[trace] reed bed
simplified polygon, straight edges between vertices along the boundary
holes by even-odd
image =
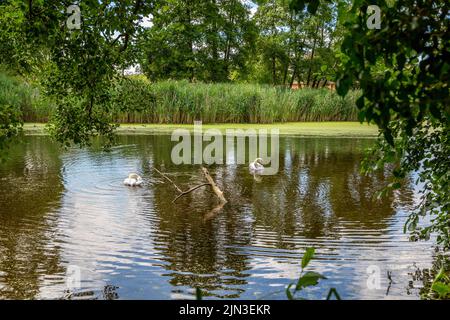
[[[16,76],[10,75],[6,72],[0,71],[0,106],[6,107],[7,106],[15,108],[20,114],[23,121],[30,122],[47,122],[51,113],[54,109],[54,107],[47,98],[40,94],[40,90],[36,85],[25,82],[24,80]]]
[[[255,84],[209,83],[190,83],[186,81],[168,81],[152,83],[139,79],[128,79],[115,86],[113,104],[116,108],[116,121],[122,123],[178,123],[182,124],[191,123],[195,120],[201,120],[205,123],[263,123],[309,121],[357,121],[358,112],[355,102],[360,95],[359,91],[352,91],[344,98],[327,89],[307,89],[295,90]]]
[[[112,84],[110,92],[111,100],[109,106],[114,120],[119,123],[189,124],[196,120],[201,120],[205,123],[263,123],[317,121],[358,121],[358,112],[355,102],[360,95],[359,91],[352,91],[344,98],[340,97],[336,92],[325,89],[307,89],[293,90],[265,85],[253,84],[219,83],[191,83],[187,81],[167,81],[152,83],[141,77],[129,77]],[[55,107],[48,99],[39,95],[39,90],[29,88],[22,94],[22,100],[19,104],[22,111],[24,122],[46,122],[51,115]],[[0,76],[0,94],[9,87],[2,84],[2,79]]]

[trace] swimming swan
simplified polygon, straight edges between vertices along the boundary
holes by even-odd
[[[249,169],[251,173],[262,173],[264,170],[264,166],[262,165],[262,161],[264,161],[260,158],[256,158],[251,164],[250,162]]]
[[[136,173],[133,173],[129,174],[128,178],[127,178],[123,181],[124,185],[135,187],[133,186],[140,186],[143,182],[142,178],[137,174]]]

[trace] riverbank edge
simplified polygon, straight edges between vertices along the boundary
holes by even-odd
[[[228,129],[239,129],[246,130],[250,129],[259,130],[266,129],[270,135],[270,129],[279,129],[279,134],[286,136],[312,136],[335,137],[345,137],[374,138],[378,136],[378,128],[374,125],[362,124],[358,122],[289,122],[285,123],[261,124],[224,123],[218,124],[202,124],[203,131],[210,129],[219,129],[223,134]],[[193,132],[194,125],[185,124],[121,124],[116,131],[118,135],[141,135],[170,134],[177,129],[186,129]],[[45,127],[46,123],[24,123],[23,129],[24,135],[49,135]]]

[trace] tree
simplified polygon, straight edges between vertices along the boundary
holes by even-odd
[[[0,99],[0,152],[0,161],[3,160],[4,149],[8,146],[8,142],[19,133],[22,125],[21,114],[21,103],[24,98],[23,91],[23,85],[14,79],[0,72],[0,86],[1,90]]]
[[[393,188],[398,187],[400,179],[410,172],[418,172],[418,181],[424,185],[421,191],[421,201],[416,211],[411,214],[406,226],[418,238],[428,238],[431,232],[438,232],[438,243],[447,249],[450,245],[450,195],[449,191],[450,165],[450,97],[449,99],[450,40],[448,12],[450,8],[448,1],[407,0],[395,2],[380,1],[378,5],[383,13],[381,30],[369,29],[366,23],[368,18],[367,7],[370,3],[366,1],[355,1],[352,8],[353,18],[349,19],[346,25],[351,32],[347,34],[343,42],[342,50],[346,56],[338,83],[338,93],[345,94],[352,83],[358,82],[364,94],[357,102],[359,108],[361,119],[377,123],[383,136],[370,154],[371,161],[366,163],[367,170],[383,167],[387,163],[395,164]],[[419,227],[418,218],[427,214],[431,215],[431,223],[425,227]],[[382,75],[376,72],[380,65],[384,68]]]
[[[263,66],[262,73],[259,77],[259,81],[270,83],[274,85],[280,84],[283,77],[283,71],[289,66],[288,45],[288,26],[289,14],[281,2],[277,0],[271,0],[267,1],[260,1],[259,6],[254,18],[260,34],[258,41],[258,50],[260,62],[259,63]]]
[[[450,66],[450,38],[448,13],[450,9],[450,3],[444,0],[436,1],[419,0],[387,1],[382,0],[377,2],[382,14],[381,29],[369,28],[367,21],[370,15],[367,10],[371,2],[364,0],[354,0],[349,14],[344,15],[347,32],[343,41],[341,73],[337,83],[338,94],[345,95],[352,86],[357,84],[362,90],[362,95],[357,102],[361,121],[376,123],[380,129],[381,136],[377,144],[369,153],[364,163],[366,172],[384,168],[387,163],[394,166],[393,175],[394,181],[389,185],[390,189],[398,188],[403,177],[411,172],[417,172],[417,182],[423,185],[420,191],[421,199],[417,209],[411,213],[405,227],[411,231],[413,239],[428,238],[432,232],[438,233],[437,241],[447,250],[450,246],[450,195],[449,191],[450,165],[450,130],[449,126],[450,114],[449,74]],[[307,6],[309,12],[316,13],[319,0],[291,0],[291,7],[301,11]],[[419,225],[420,218],[426,215],[431,215],[430,222],[423,227]],[[348,3],[342,1],[340,3],[341,12],[348,9]]]
[[[256,34],[253,22],[249,18],[249,8],[239,0],[203,0],[195,1],[167,0],[158,2],[153,13],[152,25],[144,34],[140,42],[142,54],[141,64],[145,73],[154,81],[161,79],[184,79],[216,82],[229,80],[232,72],[245,73],[246,62],[253,49],[253,45]]]
[[[195,44],[200,36],[199,33],[199,26],[196,22],[200,17],[200,11],[198,6],[194,6],[192,1],[167,0],[169,1],[158,1],[155,6],[152,16],[152,25],[149,29],[145,31],[140,40],[140,46],[143,56],[141,62],[144,71],[150,79],[157,80],[166,78],[179,79],[194,79],[196,75],[197,63],[195,55]]]
[[[301,81],[312,87],[319,87],[320,83],[325,84],[327,80],[334,80],[335,76],[337,43],[340,39],[335,31],[337,30],[337,7],[326,2],[319,6],[317,16],[308,15],[303,11],[294,11],[287,1],[273,0],[267,0],[259,2],[259,7],[254,18],[259,30],[258,48],[260,68],[254,78],[260,82],[271,83],[275,85],[291,85],[296,80]]]
[[[25,3],[21,1],[0,1],[0,24],[2,27],[0,33],[0,133],[0,161],[4,154],[4,150],[12,139],[21,131],[22,121],[21,103],[24,98],[25,89],[23,84],[12,76],[2,70],[7,69],[8,73],[14,73],[23,75],[29,73],[40,71],[38,60],[44,66],[47,59],[46,53],[43,49],[42,42],[38,36],[35,41],[29,41],[25,35],[31,34],[32,26],[26,22],[29,17],[34,15],[34,11],[28,7],[28,16],[25,7]]]
[[[88,143],[92,135],[105,135],[112,140],[114,127],[111,123],[109,108],[110,95],[108,91],[112,79],[120,76],[120,71],[135,60],[134,52],[130,49],[137,33],[141,31],[139,22],[151,12],[152,4],[141,0],[111,1],[82,1],[78,3],[81,14],[81,29],[69,29],[66,23],[70,15],[66,1],[48,0],[29,1],[5,0],[1,7],[1,16],[5,18],[12,27],[0,32],[0,37],[9,39],[9,43],[0,50],[3,57],[13,54],[20,57],[28,57],[36,54],[36,47],[46,53],[49,63],[42,78],[47,95],[54,99],[57,107],[53,119],[52,131],[59,141],[67,144],[71,141],[81,145]],[[20,59],[17,69],[29,71],[33,64],[33,59],[24,59],[23,64]],[[27,45],[35,42],[39,45]],[[20,42],[12,41],[16,39]]]

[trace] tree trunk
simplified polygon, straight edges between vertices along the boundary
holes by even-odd
[[[288,70],[290,63],[288,62],[285,67],[283,76],[283,80],[282,84],[285,85],[286,83]]]
[[[212,59],[213,59],[211,68],[210,73],[211,71],[211,79],[214,83],[215,82],[219,81],[219,78],[220,74],[219,74],[221,65],[220,67],[218,64],[219,60],[218,43],[218,38],[219,36],[217,22],[217,17],[215,16],[213,17],[212,30],[212,45],[211,43],[212,51]],[[216,0],[212,0],[212,4],[215,10],[217,9],[217,5]]]
[[[316,75],[313,79],[311,87],[313,88],[317,88],[316,87],[318,84],[317,80],[317,76]]]
[[[295,79],[295,78],[298,72],[298,67],[299,59],[301,55],[303,48],[303,39],[300,39],[300,45],[299,43],[297,47],[296,45],[296,49],[294,52],[294,69],[291,76],[290,85],[291,89]],[[299,82],[298,82],[299,84],[301,83]]]
[[[310,81],[311,77],[312,67],[312,62],[314,57],[317,40],[317,34],[319,30],[319,24],[317,24],[317,26],[314,39],[313,44],[310,61],[310,65],[308,69],[307,81],[306,85],[309,86]]]
[[[289,66],[291,65],[291,55],[292,49],[291,51],[292,45],[292,29],[294,28],[293,25],[293,14],[292,11],[290,15],[289,22],[290,34],[288,42],[288,51],[287,58],[288,60],[285,66],[283,78],[283,85],[287,84],[286,83]]]
[[[294,81],[297,70],[297,64],[295,64],[293,73],[292,74],[289,87],[292,88]]]
[[[187,49],[189,50],[190,54],[190,60],[194,60],[193,35],[192,37],[193,27],[192,29],[191,4],[189,0],[186,5],[186,20],[185,20],[187,31],[188,29],[188,35],[187,33],[188,38]],[[194,80],[195,76],[195,71],[193,66],[189,66],[188,69],[190,76],[189,81],[191,82]]]
[[[276,85],[276,57],[273,53],[272,58],[272,71],[273,85]]]

